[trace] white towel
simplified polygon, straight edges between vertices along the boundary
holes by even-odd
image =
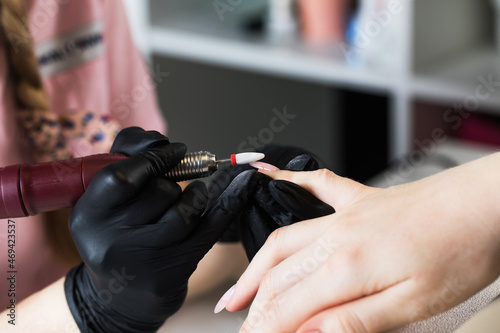
[[[396,329],[387,332],[394,333],[449,333],[456,330],[478,312],[492,302],[496,297],[500,295],[500,278],[492,284],[466,301],[451,309],[439,315],[430,318],[426,320],[415,323]]]

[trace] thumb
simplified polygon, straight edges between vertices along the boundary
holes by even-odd
[[[333,207],[338,211],[355,203],[363,198],[380,190],[376,188],[366,186],[362,184],[347,178],[339,176],[332,172],[326,169],[323,169],[315,171],[303,172],[279,171],[274,171],[258,170],[276,180],[286,180],[294,183],[304,188],[319,199]]]

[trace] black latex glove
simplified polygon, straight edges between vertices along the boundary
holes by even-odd
[[[201,224],[201,215],[206,208],[207,193],[203,182],[193,182],[182,194],[180,186],[161,177],[181,161],[186,151],[185,144],[169,143],[168,139],[156,132],[146,132],[138,128],[128,128],[119,133],[111,152],[133,155],[128,159],[111,164],[97,174],[73,210],[70,219],[70,230],[84,263],[68,273],[65,283],[65,290],[68,304],[81,332],[155,332],[167,318],[180,308],[186,296],[188,280],[201,259],[221,236],[227,227],[226,221],[219,219],[208,220]]]
[[[315,218],[335,213],[332,207],[324,203],[299,186],[290,182],[278,180],[276,181],[248,166],[239,166],[227,170],[218,174],[209,189],[211,199],[207,207],[211,207],[205,216],[222,211],[226,212],[225,219],[230,220],[231,226],[230,230],[224,234],[220,241],[242,241],[248,258],[250,261],[264,244],[269,235],[278,228],[304,220]],[[284,170],[299,171],[309,171],[316,170],[321,166],[313,155],[300,148],[269,145],[260,150],[267,156],[262,160]]]

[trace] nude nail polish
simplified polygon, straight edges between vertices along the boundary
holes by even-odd
[[[223,295],[215,307],[214,312],[216,314],[220,313],[226,306],[231,298],[232,294],[233,295],[236,285],[234,285]]]
[[[275,166],[268,163],[262,162],[253,162],[248,164],[251,165],[251,166],[260,170],[273,171],[279,171],[280,169]]]

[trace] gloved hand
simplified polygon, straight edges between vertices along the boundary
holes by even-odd
[[[332,214],[336,211],[330,206],[322,202],[300,186],[286,181],[274,180],[249,166],[238,166],[219,172],[209,189],[211,199],[208,205],[209,209],[205,215],[209,218],[214,211],[220,214],[225,211],[224,219],[232,225],[220,240],[224,242],[242,240],[248,258],[250,261],[264,244],[270,234],[278,228],[292,224],[300,221]],[[267,156],[262,160],[284,170],[299,171],[310,171],[319,169],[320,163],[308,152],[300,148],[269,145],[259,150]]]
[[[170,143],[167,138],[156,132],[146,132],[138,128],[129,128],[120,132],[113,145],[112,152],[133,155],[127,159],[112,164],[97,174],[73,210],[69,222],[72,236],[83,260],[82,264],[68,273],[65,283],[65,290],[68,304],[78,326],[82,332],[155,332],[167,318],[180,308],[186,296],[188,280],[201,259],[221,236],[227,227],[226,221],[214,219],[200,223],[208,198],[204,183],[194,182],[182,193],[178,185],[161,177],[181,161],[187,149],[184,144]]]

